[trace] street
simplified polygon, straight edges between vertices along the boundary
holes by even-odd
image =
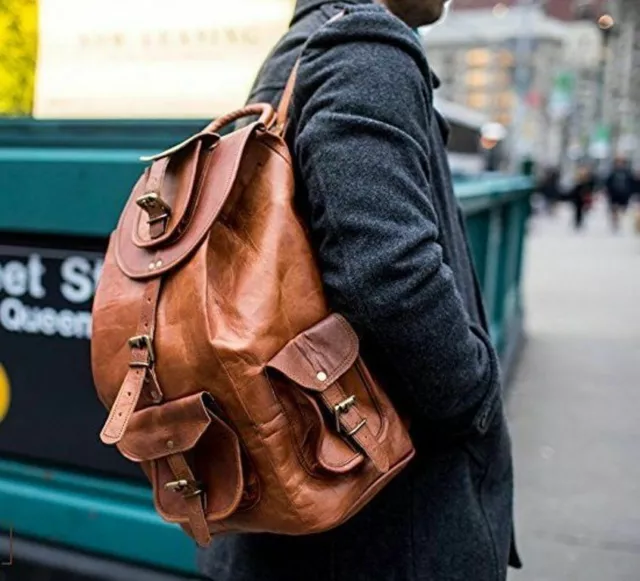
[[[516,518],[520,551],[525,570],[511,573],[510,581],[638,581],[640,574],[640,236],[633,232],[631,215],[626,217],[623,230],[615,235],[608,226],[606,210],[600,202],[588,216],[584,232],[573,232],[569,208],[559,208],[555,216],[540,216],[532,220],[526,258],[525,292],[527,340],[508,400],[516,470]]]

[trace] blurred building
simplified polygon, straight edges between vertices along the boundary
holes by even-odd
[[[610,123],[615,151],[633,158],[636,164],[640,165],[639,139],[640,133],[640,77],[637,73],[640,68],[640,2],[636,0],[618,0],[612,10],[616,23],[613,29],[608,56],[609,80],[611,87],[611,104],[606,110],[606,120]]]
[[[533,6],[498,10],[491,8],[451,11],[445,20],[424,32],[424,43],[428,60],[442,81],[441,94],[445,98],[482,112],[493,121],[512,128],[511,137],[518,154],[546,162],[550,150],[562,141],[554,130],[556,124],[550,111],[550,97],[562,71],[564,45],[567,34],[563,23],[546,15],[540,8]]]
[[[540,0],[537,3],[545,12],[548,16],[565,21],[573,21],[577,19],[583,18],[595,12],[606,9],[606,5],[612,0]],[[520,0],[454,0],[453,9],[459,11],[494,8],[496,5],[500,4],[508,8],[523,4]]]
[[[639,102],[640,80],[634,80],[633,67],[640,64],[640,45],[637,22],[640,3],[636,0],[568,0],[455,0],[446,19],[424,32],[424,43],[430,63],[441,78],[443,97],[475,109],[510,129],[511,149],[518,158],[528,157],[544,165],[569,165],[584,156],[605,158],[615,152],[621,142],[629,149],[637,132],[635,110]],[[604,30],[596,24],[602,14],[611,14],[615,25]]]
[[[516,105],[517,75],[518,57],[518,32],[521,28],[523,15],[517,10],[513,10],[504,16],[497,19],[491,10],[478,10],[473,12],[452,12],[443,23],[426,33],[424,41],[429,62],[439,76],[442,83],[441,94],[448,99],[481,111],[496,121],[506,125],[512,122]],[[526,56],[528,99],[534,107],[541,104],[540,97],[548,93],[552,84],[552,72],[556,67],[558,51],[562,48],[564,33],[558,24],[552,22],[536,13],[533,20],[528,20],[527,27],[531,36],[531,49]]]

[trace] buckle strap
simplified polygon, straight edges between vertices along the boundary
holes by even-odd
[[[180,453],[169,455],[166,459],[170,468],[177,480],[173,482],[169,482],[165,484],[165,488],[174,492],[182,494],[186,505],[189,523],[193,537],[200,546],[205,547],[211,542],[211,536],[206,519],[205,512],[205,501],[206,497],[196,481],[192,472],[185,458],[184,454]]]
[[[112,445],[118,443],[123,436],[132,414],[138,404],[144,383],[145,373],[141,368],[131,368],[127,374],[118,394],[114,404],[111,409],[109,415],[100,435],[102,442],[108,445]]]
[[[149,398],[156,403],[162,400],[162,393],[155,374],[151,368],[155,361],[155,355],[152,348],[152,344],[155,325],[156,313],[161,284],[161,278],[156,278],[147,283],[143,298],[140,318],[137,330],[137,335],[129,340],[129,346],[131,350],[130,368],[123,382],[100,435],[102,442],[109,445],[118,443],[123,436],[132,415],[136,408],[145,384],[149,386]]]
[[[171,208],[169,204],[163,200],[160,194],[166,173],[170,160],[168,156],[152,163],[147,182],[147,190],[145,194],[136,199],[136,203],[148,214],[149,233],[152,239],[159,238],[166,230],[171,213]]]
[[[389,471],[389,460],[386,451],[382,449],[370,428],[367,422],[367,418],[359,411],[355,396],[348,397],[340,385],[336,382],[331,385],[320,394],[323,403],[334,413],[336,420],[336,428],[338,432],[352,438],[369,458],[380,472],[385,473]]]

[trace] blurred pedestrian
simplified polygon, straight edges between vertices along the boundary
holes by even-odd
[[[322,268],[327,301],[359,330],[359,339],[378,376],[400,409],[406,412],[416,450],[416,459],[356,515],[331,531],[303,536],[280,534],[223,534],[200,552],[200,569],[214,581],[506,581],[508,565],[521,567],[513,534],[513,472],[511,442],[503,402],[499,357],[492,342],[480,286],[469,249],[465,222],[454,191],[446,147],[450,129],[434,104],[434,91],[440,85],[415,30],[441,19],[446,0],[297,0],[290,27],[262,65],[248,101],[280,104],[290,72],[298,65],[285,135],[296,175],[296,197]],[[348,485],[350,466],[341,474],[330,474],[323,461],[317,461],[313,433],[307,430],[299,446],[314,459],[307,469],[317,478]],[[274,422],[255,426],[257,438],[269,438],[284,425],[274,402]],[[347,434],[334,434],[349,446],[359,447]],[[263,463],[284,461],[277,457],[261,457]],[[385,431],[384,423],[371,429]],[[305,503],[304,488],[298,501]]]
[[[546,210],[550,214],[552,214],[556,205],[561,198],[560,177],[560,171],[555,167],[551,167],[546,169],[540,182],[538,190],[544,201]]]
[[[577,231],[583,228],[585,213],[589,210],[593,202],[594,191],[596,182],[594,174],[588,166],[584,165],[578,169],[574,185],[570,192],[568,197],[570,202],[574,207],[574,226]]]
[[[614,166],[611,172],[605,180],[605,190],[608,200],[612,227],[614,231],[618,231],[620,226],[621,217],[625,212],[632,196],[636,190],[636,180],[629,163],[624,156],[617,156],[614,162]]]

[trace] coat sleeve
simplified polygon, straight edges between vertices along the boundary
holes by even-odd
[[[499,398],[499,366],[491,342],[482,330],[470,322],[450,268],[443,261],[443,253],[428,168],[430,155],[428,132],[438,130],[428,124],[429,89],[424,80],[418,44],[385,15],[348,16],[328,26],[309,43],[301,60],[293,110],[294,151],[298,172],[308,196],[310,228],[321,265],[328,300],[385,353],[408,395],[426,423],[457,431],[483,432]]]

